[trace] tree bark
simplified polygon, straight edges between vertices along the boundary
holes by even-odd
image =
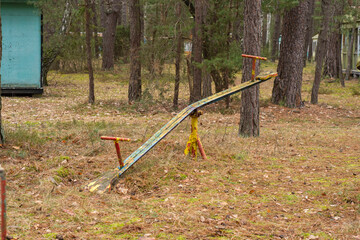
[[[203,81],[202,91],[202,96],[203,98],[208,97],[212,95],[212,80],[211,76],[207,71],[205,68],[202,73]]]
[[[128,26],[128,3],[126,2],[129,2],[124,0],[122,1],[121,14],[121,24],[125,26]]]
[[[1,93],[1,71],[0,74],[0,144],[4,144],[4,138],[2,122],[1,113],[2,108]],[[2,29],[1,16],[1,12],[0,14],[0,71],[1,69],[2,52]],[[0,10],[1,8],[1,0],[0,2]]]
[[[193,49],[194,63],[193,86],[193,94],[191,94],[191,97],[190,102],[195,102],[201,99],[201,95],[202,91],[201,92],[202,84],[202,68],[199,66],[202,62],[202,25],[203,19],[202,14],[203,16],[203,0],[198,0],[196,1],[195,2],[195,26],[193,40]]]
[[[324,64],[323,75],[332,78],[340,78],[341,71],[338,71],[342,68],[338,66],[341,65],[341,61],[339,62],[338,54],[340,53],[341,54],[341,33],[339,32],[335,32],[335,31],[330,34],[328,44],[326,55],[324,60]],[[340,61],[341,59],[341,55],[340,56]]]
[[[179,87],[180,85],[180,70],[181,58],[183,41],[182,36],[180,21],[181,15],[181,5],[178,3],[176,7],[176,15],[178,19],[177,26],[176,24],[177,42],[176,52],[175,63],[175,73],[176,71],[175,78],[174,95],[173,100],[173,108],[176,109],[178,108]]]
[[[212,81],[211,76],[206,67],[203,67],[202,78],[202,97],[204,98],[212,95]],[[202,29],[203,43],[202,48],[203,46],[203,59],[209,59],[209,33],[208,33],[206,28],[204,26]],[[203,25],[207,27],[208,21],[207,23],[207,18],[208,10],[207,3],[205,0],[205,3],[203,7],[203,17],[202,15],[203,21]]]
[[[338,65],[338,71],[341,84],[342,87],[345,87],[345,80],[343,72],[342,63],[341,52],[341,48],[342,36],[340,33],[339,37],[338,42],[339,40],[339,46],[337,50],[337,60],[336,58]]]
[[[130,20],[130,77],[128,95],[128,100],[130,103],[137,100],[140,100],[141,96],[141,63],[140,59],[141,37],[141,29],[140,8],[140,4],[139,0],[129,0]]]
[[[110,70],[114,68],[114,57],[116,30],[118,13],[119,3],[115,0],[106,0],[105,2],[104,0],[105,22],[105,28],[103,38],[103,50],[102,69],[105,70]]]
[[[318,93],[320,85],[322,72],[323,63],[328,46],[329,30],[329,26],[330,20],[333,16],[333,12],[331,4],[331,0],[322,0],[322,7],[321,5],[323,17],[322,28],[319,34],[318,46],[317,47],[316,62],[315,77],[312,89],[311,99],[311,103],[313,104],[317,104],[318,102]]]
[[[344,81],[342,72],[341,53],[341,21],[337,18],[343,14],[344,4],[342,1],[336,1],[334,4],[335,9],[334,16],[333,20],[331,21],[333,26],[330,34],[329,35],[329,40],[326,54],[324,62],[324,66],[323,75],[328,76],[332,78],[339,78],[342,84]]]
[[[245,0],[244,9],[244,54],[255,55],[260,56],[260,47],[261,41],[260,37],[261,33],[261,0]],[[244,137],[259,136],[259,131],[260,127],[259,122],[259,85],[253,87],[242,92],[241,99],[241,110],[239,130],[239,134]],[[243,69],[242,82],[248,81],[251,79],[252,67],[252,60],[245,58],[243,62]],[[259,71],[259,63],[257,60],[256,73],[257,75]]]
[[[301,90],[302,84],[303,64],[304,66],[303,56],[305,41],[306,21],[306,17],[310,0],[301,0],[299,5],[285,11],[282,28],[282,41],[280,51],[280,56],[279,63],[277,68],[279,76],[275,78],[272,94],[272,102],[276,104],[282,104],[292,108],[299,107],[302,105]]]
[[[355,34],[356,29],[354,26],[351,31],[350,42],[348,47],[347,56],[348,60],[347,62],[346,75],[345,79],[348,80],[350,79],[352,65],[353,53],[353,49],[355,37],[356,33]]]
[[[98,25],[99,27],[98,20],[97,5],[97,1],[93,1],[91,5],[93,16],[92,22],[93,22],[94,41],[95,53],[95,58],[98,58],[100,54],[100,45],[98,35]]]
[[[86,47],[87,57],[87,61],[89,76],[89,96],[88,100],[90,104],[94,104],[95,100],[94,87],[94,80],[92,62],[91,37],[92,33],[92,32],[90,28],[91,21],[90,16],[91,3],[90,1],[92,0],[85,0],[85,6],[86,4],[85,11],[85,15],[86,21],[85,25],[86,31]]]
[[[306,32],[305,44],[304,51],[304,66],[306,66],[306,62],[308,59],[310,63],[311,62],[312,54],[312,44],[313,26],[313,18],[315,6],[315,0],[310,0],[309,5],[309,9],[307,17]]]
[[[274,30],[272,38],[271,58],[271,61],[274,62],[278,59],[279,41],[281,30],[281,14],[279,13],[278,12],[275,16]],[[276,11],[279,11],[279,9],[277,6],[278,10]]]

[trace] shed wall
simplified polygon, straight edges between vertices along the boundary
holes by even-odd
[[[25,3],[11,3],[3,2],[1,6],[2,25],[3,35],[3,49],[1,73],[2,77],[2,82],[1,87],[4,89],[20,88],[25,89],[41,89],[41,14],[39,10],[32,6]]]

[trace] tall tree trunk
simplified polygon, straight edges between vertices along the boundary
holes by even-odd
[[[324,61],[324,65],[323,74],[324,76],[328,76],[332,78],[340,78],[340,76],[341,72],[338,71],[342,68],[340,67],[339,69],[339,63],[341,66],[341,62],[337,61],[339,60],[338,56],[339,52],[341,55],[341,33],[336,31],[335,31],[330,34],[328,42],[328,45]],[[338,30],[340,31],[339,27]]]
[[[140,15],[141,27],[140,25],[141,31],[141,42],[144,41],[145,37],[145,33],[146,35],[145,30],[145,9],[143,5],[141,5],[140,8]]]
[[[177,26],[176,24],[177,42],[176,52],[175,63],[175,72],[176,70],[175,79],[174,93],[173,102],[173,108],[176,109],[178,108],[179,87],[180,85],[180,70],[181,58],[183,41],[182,36],[180,21],[181,15],[181,6],[179,2],[176,7],[176,15],[178,19]]]
[[[306,62],[309,58],[309,61],[311,61],[312,55],[312,43],[313,25],[313,18],[315,6],[315,0],[310,0],[309,5],[310,3],[309,8],[308,15],[306,16],[307,20],[306,29],[306,34],[304,52],[304,66],[306,66]]]
[[[343,72],[342,68],[341,47],[342,36],[343,35],[339,34],[339,38],[338,40],[339,42],[339,46],[337,50],[337,56],[336,60],[338,64],[337,63],[338,67],[338,71],[341,84],[342,87],[345,87],[345,81]]]
[[[313,104],[317,104],[318,102],[318,93],[320,85],[322,72],[323,62],[324,59],[326,54],[326,49],[328,48],[329,28],[330,19],[332,18],[333,14],[333,12],[331,4],[331,0],[322,0],[322,7],[321,5],[323,17],[322,28],[319,34],[319,38],[317,48],[316,62],[315,77],[312,89],[311,99],[311,103]]]
[[[279,41],[281,30],[281,15],[282,14],[278,13],[275,15],[274,32],[273,30],[272,40],[271,57],[271,61],[274,62],[275,62],[276,59],[278,59]],[[278,10],[276,11],[279,11],[279,7],[277,7]]]
[[[97,1],[93,1],[91,5],[93,16],[92,22],[93,24],[94,40],[95,54],[95,58],[98,58],[100,54],[100,45],[98,35],[99,30],[98,27],[99,26],[98,21],[97,5]]]
[[[285,11],[282,28],[282,39],[279,63],[277,68],[279,76],[275,78],[272,94],[272,102],[276,104],[284,104],[288,107],[294,108],[302,105],[301,91],[302,83],[303,65],[304,63],[303,58],[304,44],[305,46],[306,17],[310,0],[301,0],[299,5]]]
[[[314,21],[313,17],[315,9],[315,0],[311,0],[310,3],[309,9],[310,15],[309,13],[310,18],[308,24],[310,28],[309,31],[310,34],[306,37],[308,37],[307,42],[308,40],[308,53],[307,60],[308,62],[312,62],[313,56],[313,50],[312,37],[314,30]]]
[[[211,76],[206,67],[203,67],[202,74],[202,97],[207,97],[212,95],[212,81]],[[209,33],[208,33],[206,28],[204,26],[202,29],[203,43],[202,48],[203,46],[203,58],[205,59],[209,59]],[[207,18],[208,10],[206,0],[205,3],[203,7],[203,25],[207,27]]]
[[[1,70],[0,72],[0,144],[3,144],[4,142],[4,138],[2,122],[1,113],[2,108],[1,93]],[[1,12],[0,14],[0,71],[1,69],[2,52],[2,29],[1,16]],[[1,8],[1,0],[0,2],[0,10]]]
[[[244,54],[255,55],[260,56],[260,47],[261,41],[260,37],[261,33],[261,0],[245,0],[244,9]],[[241,110],[239,130],[239,134],[246,137],[259,136],[259,131],[260,127],[259,122],[259,87],[258,85],[243,91],[241,97]],[[248,81],[251,79],[252,71],[252,59],[244,59],[243,64],[243,69],[242,82]],[[256,67],[256,75],[259,71],[259,61]]]
[[[148,69],[151,75],[151,79],[154,79],[156,75],[156,63],[155,65],[156,58],[156,54],[157,48],[156,50],[155,45],[157,38],[157,27],[154,27],[152,30],[151,44],[150,57],[150,64],[148,65]],[[159,22],[159,7],[156,3],[155,8],[155,14],[154,19],[155,17],[155,22]]]
[[[107,0],[99,0],[100,2],[100,24],[101,28],[105,29],[106,27],[106,4]]]
[[[347,62],[346,75],[345,79],[348,80],[350,79],[351,70],[352,66],[353,54],[353,49],[355,38],[356,32],[355,34],[356,29],[354,26],[351,31],[350,42],[348,47],[347,56]]]
[[[85,6],[86,4],[85,11],[85,15],[86,21],[85,25],[86,31],[86,46],[87,58],[87,62],[89,74],[89,96],[88,100],[90,104],[94,104],[95,100],[94,87],[94,80],[92,62],[91,37],[92,33],[92,32],[90,28],[91,21],[90,16],[91,4],[90,0],[85,0]]]
[[[128,26],[128,1],[124,0],[122,1],[121,14],[121,24],[125,26]]]
[[[119,5],[118,0],[107,0],[104,2],[105,20],[106,21],[105,28],[103,38],[103,50],[102,69],[105,70],[109,70],[114,68],[115,44],[116,31],[118,12]]]
[[[237,1],[235,4],[235,8],[236,10],[234,19],[233,30],[233,38],[239,45],[239,47],[242,47],[241,41],[243,34],[242,36],[243,27],[241,27],[243,23],[240,11],[241,11],[243,2],[241,1],[242,2]]]
[[[334,6],[335,10],[333,19],[331,22],[333,27],[329,36],[329,40],[326,54],[324,62],[324,66],[323,75],[328,76],[334,78],[339,78],[343,82],[342,66],[341,59],[341,22],[339,18],[343,13],[344,5],[343,1],[335,1]]]
[[[193,89],[193,94],[191,94],[191,98],[190,100],[191,102],[195,102],[201,99],[201,95],[202,91],[201,92],[202,84],[202,68],[198,65],[202,63],[202,27],[203,17],[202,19],[203,11],[203,0],[199,0],[195,1],[195,25],[193,41],[193,48],[194,64],[195,64],[194,68]]]
[[[137,100],[140,100],[141,96],[141,63],[140,59],[141,37],[141,30],[140,7],[140,0],[129,0],[130,20],[130,77],[128,95],[128,100],[130,103]]]

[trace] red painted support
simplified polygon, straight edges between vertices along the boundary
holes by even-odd
[[[4,169],[0,167],[1,188],[1,238],[2,240],[6,240],[7,233],[6,224],[6,178]]]
[[[118,141],[113,141],[115,142],[115,146],[118,158],[119,164],[121,168],[125,166],[124,165],[121,155],[120,146]]]
[[[125,166],[121,156],[121,151],[119,142],[122,141],[131,141],[131,139],[127,138],[112,137],[106,136],[101,136],[101,139],[104,140],[110,140],[114,141],[115,147],[117,154],[118,159],[120,167],[121,168]]]
[[[200,140],[200,138],[198,138],[197,141],[199,150],[201,155],[204,160],[207,160],[207,157],[205,153],[204,149]]]

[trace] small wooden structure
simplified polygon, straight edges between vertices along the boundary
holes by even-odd
[[[42,18],[41,11],[33,5],[30,4],[28,0],[1,0],[2,32],[2,48],[1,77],[1,86],[3,94],[25,94],[30,95],[35,94],[39,94],[43,92],[41,77],[42,33]]]

